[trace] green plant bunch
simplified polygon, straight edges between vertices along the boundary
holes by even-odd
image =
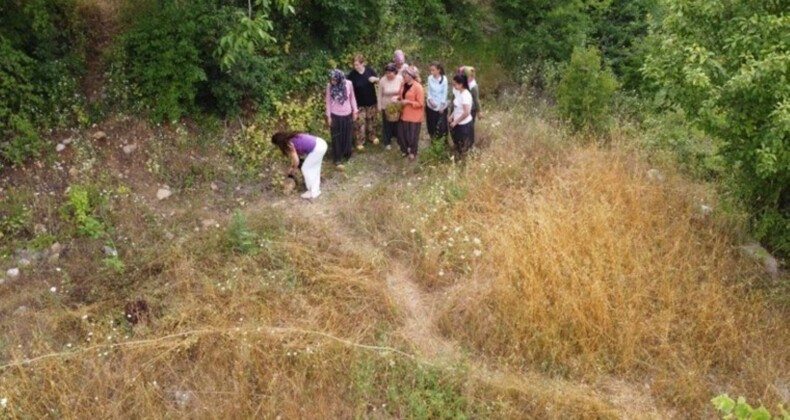
[[[98,218],[96,214],[103,198],[97,193],[86,187],[81,185],[71,185],[67,191],[67,200],[63,207],[62,213],[65,220],[74,223],[79,234],[94,239],[98,239],[104,236],[107,231],[105,224]]]
[[[733,188],[751,210],[753,231],[756,236],[781,255],[790,255],[790,82],[790,20],[784,4],[774,1],[737,1],[667,0],[665,13],[654,24],[653,48],[648,55],[644,73],[659,86],[658,94],[668,105],[681,107],[706,133],[721,140],[719,152],[736,181]]]
[[[607,127],[613,96],[619,85],[609,69],[602,67],[600,54],[597,48],[593,47],[586,48],[576,48],[573,53],[569,64],[565,69],[559,84],[557,93],[558,105],[560,113],[570,124],[574,130],[585,130],[600,134],[604,133]]]
[[[778,406],[778,414],[772,415],[770,411],[762,405],[756,409],[747,403],[745,398],[741,396],[737,400],[734,400],[726,394],[722,394],[710,400],[724,420],[770,420],[774,419],[779,420],[790,420],[790,413],[781,405]]]

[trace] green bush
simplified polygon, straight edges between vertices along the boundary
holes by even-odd
[[[228,227],[227,234],[230,247],[233,251],[245,254],[252,254],[258,251],[260,247],[257,242],[258,237],[254,232],[249,229],[246,218],[242,212],[239,209],[235,210]]]
[[[3,165],[18,165],[29,159],[39,155],[45,145],[38,135],[38,131],[55,126],[62,126],[77,122],[85,122],[82,99],[77,93],[77,80],[84,68],[85,28],[74,0],[32,0],[28,1],[10,0],[0,7],[0,99],[0,170]]]
[[[790,413],[787,412],[782,405],[778,405],[778,413],[775,417],[762,405],[758,408],[754,408],[746,402],[745,397],[739,397],[737,401],[732,399],[726,394],[722,394],[710,400],[724,420],[734,419],[737,420],[770,420],[774,419],[781,420],[790,420]]]
[[[103,199],[96,191],[80,185],[71,185],[67,192],[67,201],[63,207],[63,215],[65,220],[74,224],[77,228],[77,232],[81,235],[96,239],[103,237],[106,233],[107,228],[97,215],[99,208],[103,203]]]
[[[584,43],[587,35],[591,28],[591,18],[586,12],[587,5],[581,0],[505,0],[495,2],[495,9],[500,19],[503,35],[508,43],[505,58],[511,65],[547,60],[560,62],[567,61],[575,47]]]
[[[656,82],[659,98],[665,98],[668,105],[681,107],[707,134],[721,140],[720,154],[726,162],[728,171],[737,177],[734,189],[751,210],[754,233],[770,248],[782,255],[790,255],[790,82],[790,30],[790,19],[782,2],[737,0],[733,1],[673,0],[667,2],[667,11],[655,25],[654,49],[649,52],[645,67],[646,75]]]
[[[576,130],[588,130],[601,134],[608,126],[609,113],[613,97],[618,87],[617,82],[609,70],[602,68],[600,53],[595,47],[583,48],[578,48],[574,50],[569,64],[563,74],[558,87],[557,97],[560,114],[569,121],[572,128]]]
[[[134,97],[129,99],[139,102],[139,108],[148,112],[153,121],[175,120],[188,113],[196,110],[195,103],[200,83],[207,79],[201,59],[201,36],[207,32],[207,16],[216,11],[206,0],[186,3],[172,1],[158,2],[146,2],[129,12],[134,19],[131,25],[119,38],[120,53],[115,55],[126,61],[115,65],[121,73],[113,78],[115,83],[130,83],[136,87]]]

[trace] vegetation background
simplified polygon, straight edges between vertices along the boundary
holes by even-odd
[[[790,253],[790,19],[784,1],[622,0],[358,0],[1,0],[0,9],[0,409],[3,418],[108,416],[450,418],[694,418],[714,414],[711,398],[724,393],[747,396],[781,417],[790,396],[790,289],[784,261]],[[422,152],[419,165],[408,166],[378,149],[361,154],[345,173],[324,173],[328,195],[309,207],[282,194],[281,158],[267,138],[283,127],[328,136],[323,120],[323,91],[329,68],[349,69],[353,55],[361,52],[379,73],[397,47],[427,75],[427,63],[439,59],[449,71],[463,64],[477,67],[483,103],[477,150],[465,163],[453,162],[444,143],[434,141]],[[715,408],[746,413],[746,404],[719,397]]]

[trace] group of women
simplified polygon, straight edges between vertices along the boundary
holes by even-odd
[[[425,120],[431,141],[451,136],[457,157],[461,157],[473,146],[475,137],[474,122],[480,115],[479,89],[475,80],[475,68],[461,65],[449,81],[440,62],[430,63],[427,90],[423,86],[419,70],[406,62],[404,52],[396,49],[392,62],[384,66],[384,75],[381,79],[361,54],[353,58],[353,70],[347,75],[339,69],[330,71],[330,80],[326,87],[326,117],[331,133],[331,150],[333,162],[337,169],[342,170],[345,162],[352,157],[354,150],[364,150],[367,143],[378,145],[380,133],[385,148],[391,151],[391,143],[394,138],[402,156],[411,161],[415,160],[418,152],[421,127]],[[277,132],[271,140],[292,161],[287,175],[291,176],[301,168],[307,189],[302,198],[315,199],[321,194],[320,185],[321,162],[328,148],[326,141],[316,136],[299,132]],[[400,112],[396,122],[391,119],[393,104]],[[452,103],[448,99],[451,83],[453,96]]]

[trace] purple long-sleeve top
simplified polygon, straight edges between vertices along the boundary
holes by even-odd
[[[348,99],[342,104],[333,100],[331,96],[331,84],[328,84],[326,90],[326,116],[330,118],[332,114],[339,116],[345,116],[350,115],[353,113],[357,113],[357,105],[352,83],[350,80],[345,80]]]
[[[316,144],[316,137],[305,133],[301,133],[291,138],[291,143],[293,144],[294,148],[299,156],[305,156],[312,152],[315,148]]]

